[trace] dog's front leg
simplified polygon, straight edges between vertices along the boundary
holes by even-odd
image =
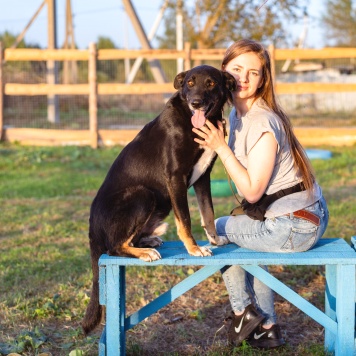
[[[201,219],[201,224],[204,229],[208,239],[211,244],[216,245],[224,245],[229,243],[229,241],[226,237],[218,236],[216,230],[214,220],[214,213],[211,193],[210,182],[210,173],[206,172],[193,186],[195,191],[198,203]]]
[[[175,220],[177,228],[177,234],[184,244],[189,254],[195,256],[208,256],[212,255],[210,248],[198,246],[192,234],[191,229],[191,222],[188,203],[187,195],[187,191],[185,182],[181,179],[177,178],[174,178],[169,181],[168,188],[175,217]]]

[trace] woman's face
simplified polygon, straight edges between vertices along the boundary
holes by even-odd
[[[257,90],[261,86],[263,82],[262,73],[262,65],[260,60],[256,54],[252,52],[248,52],[240,55],[228,62],[224,69],[232,75],[233,75],[237,82],[237,91],[235,92],[236,98],[247,99],[254,98]]]

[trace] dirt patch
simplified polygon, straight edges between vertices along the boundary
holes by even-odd
[[[227,336],[223,321],[230,314],[231,309],[224,283],[218,273],[197,286],[132,329],[127,332],[127,355],[134,355],[172,354],[181,355],[206,355],[215,350],[221,354],[225,350],[229,354],[231,349],[227,344]],[[287,346],[280,349],[280,353],[285,353],[288,348],[289,356],[294,349],[295,355],[304,353],[299,350],[307,348],[313,345],[323,345],[324,339],[323,327],[278,295],[275,296],[275,304],[278,318]],[[290,269],[282,266],[270,267],[271,272],[284,282],[289,281],[293,284],[292,288],[323,311],[324,299],[324,279],[321,268],[313,267],[309,274],[307,268],[303,267],[298,271],[295,267]],[[135,311],[132,305],[128,300],[128,315]],[[130,286],[127,293],[130,295]],[[279,353],[275,349],[274,353]]]

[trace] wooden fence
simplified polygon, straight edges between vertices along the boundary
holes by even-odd
[[[96,60],[134,59],[140,57],[147,59],[173,59],[184,58],[184,70],[190,69],[192,62],[198,60],[214,60],[221,61],[226,49],[209,49],[203,50],[191,49],[188,43],[183,50],[131,50],[109,49],[97,50],[95,44],[91,43],[88,50],[57,49],[59,50],[29,49],[0,49],[0,138],[9,141],[19,141],[24,144],[45,145],[71,144],[84,145],[90,145],[95,148],[100,144],[124,144],[130,141],[136,134],[138,130],[99,130],[97,116],[97,95],[170,93],[174,93],[173,83],[154,84],[156,83],[128,84],[97,83],[96,74]],[[52,130],[44,129],[4,128],[3,121],[3,95],[24,95],[28,96],[43,95],[89,95],[89,130]],[[3,78],[3,61],[89,61],[88,84],[26,84],[4,83]],[[304,145],[312,146],[325,144],[350,145],[356,143],[356,128],[296,128],[296,134]],[[277,49],[269,47],[273,64],[280,60],[288,60],[356,58],[356,48],[293,49]],[[292,94],[330,92],[356,92],[356,83],[324,83],[310,82],[286,83],[276,82],[276,94]]]

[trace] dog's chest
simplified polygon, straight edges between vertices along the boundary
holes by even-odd
[[[191,177],[189,181],[189,186],[193,185],[207,169],[209,166],[211,162],[216,155],[215,151],[211,149],[207,148],[205,148],[203,153],[196,164],[194,166],[193,171]]]

